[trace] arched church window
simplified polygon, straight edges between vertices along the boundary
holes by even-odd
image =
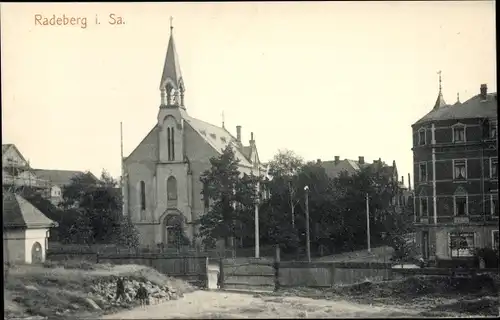
[[[167,183],[167,194],[168,200],[177,200],[177,183],[175,177],[172,176],[168,178]]]
[[[145,210],[146,208],[146,198],[145,187],[145,183],[144,181],[140,181],[140,206],[141,210]]]
[[[174,136],[174,128],[172,127],[168,127],[167,130],[167,139],[168,159],[169,161],[173,161],[175,158],[175,151],[174,147],[175,143]]]

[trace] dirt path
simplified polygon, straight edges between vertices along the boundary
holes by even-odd
[[[140,319],[205,318],[284,318],[328,318],[337,317],[341,318],[362,317],[399,317],[403,316],[412,317],[418,314],[419,310],[408,310],[391,307],[383,307],[358,304],[345,301],[323,300],[295,297],[270,297],[240,293],[232,293],[217,291],[198,291],[185,295],[181,300],[170,301],[157,305],[149,306],[144,309],[138,308],[106,316],[102,319]]]

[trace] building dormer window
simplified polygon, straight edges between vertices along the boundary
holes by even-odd
[[[454,174],[453,176],[454,180],[466,180],[467,178],[467,164],[466,160],[453,160]]]
[[[425,145],[426,143],[426,132],[425,128],[420,128],[418,132],[418,145]]]
[[[453,142],[456,143],[466,142],[465,130],[465,126],[462,124],[457,124],[452,127],[453,133]]]

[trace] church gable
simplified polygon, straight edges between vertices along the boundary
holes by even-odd
[[[158,159],[158,128],[155,126],[138,145],[131,153],[129,156],[124,159],[125,164],[130,164],[136,162],[147,160],[156,162]]]

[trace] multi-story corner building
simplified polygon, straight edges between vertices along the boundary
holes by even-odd
[[[497,172],[498,160],[497,137],[497,93],[488,93],[486,84],[481,85],[478,94],[464,102],[460,102],[457,94],[457,102],[449,106],[443,99],[441,81],[437,100],[431,111],[412,125],[413,139],[415,210],[416,242],[424,259],[443,263],[473,257],[473,248],[498,247],[498,176]]]

